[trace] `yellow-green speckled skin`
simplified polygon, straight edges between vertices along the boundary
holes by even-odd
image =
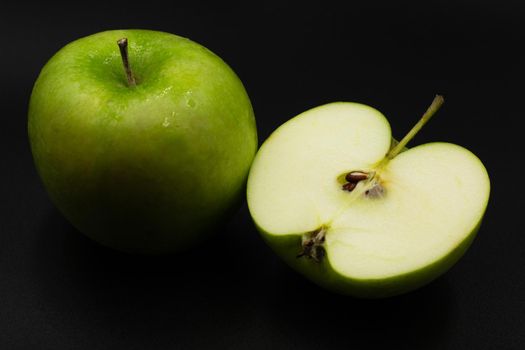
[[[31,146],[37,170],[52,200],[69,221],[80,231],[104,245],[128,252],[147,253],[166,253],[184,249],[203,239],[222,218],[234,208],[243,194],[246,178],[257,147],[256,127],[252,106],[242,83],[231,69],[217,56],[204,47],[185,38],[166,33],[142,30],[120,30],[103,32],[80,39],[62,48],[43,68],[35,84],[30,101],[28,127]],[[128,37],[130,62],[138,82],[136,87],[128,87],[116,40]]]

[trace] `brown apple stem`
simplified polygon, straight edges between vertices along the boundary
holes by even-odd
[[[132,71],[129,63],[128,50],[128,39],[126,38],[122,38],[117,41],[117,43],[119,47],[122,60],[126,75],[129,87],[130,86],[136,86],[136,81]]]
[[[440,108],[444,102],[444,98],[440,95],[436,95],[434,99],[431,104],[421,118],[400,142],[386,154],[386,159],[390,160],[394,158],[406,145],[421,129]]]

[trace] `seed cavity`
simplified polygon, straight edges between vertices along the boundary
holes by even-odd
[[[369,177],[369,173],[367,173],[363,171],[353,171],[346,174],[345,179],[347,182],[342,186],[342,190],[350,192],[355,189],[357,185],[360,181],[367,180]]]
[[[367,172],[358,170],[356,171],[352,171],[346,174],[344,178],[347,182],[342,185],[342,190],[349,192],[353,191],[361,181],[365,181],[366,190],[364,194],[365,197],[374,199],[383,197],[385,193],[385,190],[377,176],[375,172]]]

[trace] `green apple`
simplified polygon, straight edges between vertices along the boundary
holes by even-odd
[[[438,95],[423,117],[401,142],[392,142],[391,131],[388,121],[379,111],[358,103],[332,103],[309,110],[292,119],[277,129],[265,142],[256,156],[249,175],[247,193],[249,208],[254,221],[265,240],[285,262],[314,282],[336,292],[361,297],[385,297],[403,293],[419,287],[436,278],[454,264],[466,250],[475,236],[488,202],[490,185],[488,175],[481,161],[465,148],[449,143],[430,143],[406,150],[406,144],[439,108],[444,99]]]
[[[80,231],[104,245],[128,252],[147,253],[162,253],[182,250],[201,240],[211,231],[211,227],[224,219],[236,206],[242,198],[249,169],[257,148],[255,119],[249,98],[241,82],[235,74],[220,58],[204,47],[185,38],[166,33],[143,30],[115,30],[84,37],[67,45],[52,57],[42,70],[35,84],[30,101],[28,126],[30,141],[36,167],[52,200],[69,221]]]

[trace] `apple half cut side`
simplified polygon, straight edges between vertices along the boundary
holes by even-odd
[[[247,195],[250,212],[257,227],[265,240],[286,263],[319,285],[339,293],[370,298],[397,295],[417,288],[431,281],[451,267],[464,253],[473,239],[482,219],[489,198],[490,184],[486,169],[478,158],[468,150],[454,144],[438,142],[426,144],[400,152],[408,140],[398,144],[392,141],[391,128],[386,118],[378,111],[368,106],[356,103],[337,102],[325,105],[306,111],[282,125],[265,141],[255,158],[248,180]]]

